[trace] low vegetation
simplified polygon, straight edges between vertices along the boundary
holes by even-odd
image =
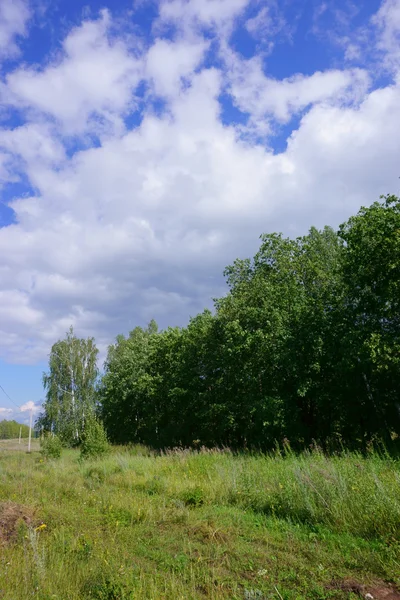
[[[156,454],[142,446],[114,447],[110,453],[96,460],[81,460],[79,449],[65,449],[57,460],[47,459],[40,452],[0,452],[1,485],[0,490],[0,591],[4,600],[24,600],[28,598],[69,600],[180,599],[279,599],[291,600],[365,597],[369,592],[374,598],[399,598],[400,572],[400,464],[383,453],[337,455],[327,458],[318,448],[295,456],[289,448],[266,455],[202,449],[198,451],[176,450]]]

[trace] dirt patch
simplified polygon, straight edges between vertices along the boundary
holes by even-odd
[[[385,585],[384,584],[376,587],[372,587],[368,589],[368,593],[372,595],[374,599],[379,600],[400,600],[400,591],[391,586]]]
[[[35,523],[35,511],[33,508],[12,502],[0,502],[0,545],[11,542],[16,539],[18,533],[18,529],[22,522],[29,526],[33,526]]]
[[[400,600],[400,591],[390,584],[378,581],[370,585],[365,585],[353,580],[343,580],[341,581],[335,581],[330,585],[330,589],[337,589],[349,593],[358,594],[361,598],[365,598],[367,600]]]

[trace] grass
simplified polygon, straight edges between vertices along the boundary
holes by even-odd
[[[379,598],[379,589],[400,587],[400,464],[386,456],[373,455],[367,458],[356,455],[327,458],[318,452],[301,455],[235,455],[221,451],[200,452],[178,451],[156,456],[143,447],[114,448],[112,454],[98,461],[79,462],[79,452],[67,450],[59,461],[47,461],[37,452],[0,451],[0,534],[3,526],[3,541],[0,545],[0,597],[9,600],[35,599],[48,600],[219,599],[241,600],[357,598],[360,593],[374,589],[374,598]],[[14,520],[5,533],[5,514],[15,514]]]
[[[27,452],[28,448],[28,438],[21,438],[21,443],[18,439],[12,440],[8,440],[0,439],[0,453],[3,451],[10,451],[10,450]],[[31,439],[31,450],[39,450],[39,439]]]

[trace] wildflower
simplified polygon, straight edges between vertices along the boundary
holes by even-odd
[[[47,526],[46,524],[42,523],[41,525],[35,528],[35,531],[40,531],[44,530]]]
[[[269,572],[265,569],[260,569],[257,573],[258,576],[266,576],[268,573]]]

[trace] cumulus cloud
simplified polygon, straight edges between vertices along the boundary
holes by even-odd
[[[40,411],[41,409],[42,408],[38,405],[36,405],[33,401],[29,401],[25,403],[20,407],[20,412],[31,412],[36,413]]]
[[[0,4],[0,59],[15,56],[18,52],[17,37],[26,35],[27,31],[27,24],[31,15],[28,3],[24,0],[2,0]]]
[[[328,70],[324,72],[317,71],[311,75],[296,74],[288,78],[278,80],[265,74],[261,58],[257,57],[247,60],[242,59],[235,53],[229,50],[224,53],[228,69],[226,75],[229,89],[232,95],[233,100],[240,110],[249,115],[249,125],[254,129],[268,134],[272,119],[282,123],[288,122],[292,116],[298,114],[308,107],[321,103],[345,105],[359,102],[364,96],[369,83],[369,77],[366,71],[360,69],[346,70]]]
[[[113,38],[110,33],[111,18],[108,10],[103,10],[97,20],[85,22],[71,31],[63,43],[63,51],[61,56],[43,68],[23,67],[10,74],[7,80],[8,102],[17,106],[48,115],[56,119],[64,128],[67,134],[81,133],[86,130],[99,132],[122,127],[121,117],[134,101],[133,92],[140,81],[142,64],[135,56],[134,49],[128,48],[123,38]]]
[[[179,41],[174,43],[168,40],[158,39],[148,51],[146,59],[146,75],[153,87],[155,93],[164,97],[170,97],[176,95],[184,83],[183,79],[186,78],[186,86],[190,82],[209,45],[205,40],[197,40],[192,43],[185,41]]]
[[[0,407],[0,415],[8,415],[12,413],[13,411],[13,409],[8,408]]]
[[[61,337],[72,323],[80,336],[94,335],[103,352],[114,336],[155,318],[164,326],[182,324],[224,292],[221,274],[225,265],[256,251],[261,232],[281,230],[294,235],[304,233],[310,225],[335,225],[397,184],[400,149],[400,88],[395,82],[376,90],[370,88],[367,70],[339,68],[281,79],[271,76],[260,58],[245,60],[230,48],[225,25],[232,29],[235,18],[245,9],[246,1],[162,1],[159,19],[176,23],[174,38],[164,36],[159,26],[156,38],[138,50],[136,39],[116,34],[111,15],[104,11],[98,20],[86,21],[67,34],[60,57],[39,68],[19,67],[7,77],[7,102],[22,114],[26,122],[0,131],[0,177],[7,181],[28,179],[31,188],[10,202],[16,222],[0,229],[0,357],[13,362],[34,362],[46,356],[52,343]],[[238,124],[222,120],[224,94],[246,114],[259,135],[264,129],[265,143],[255,143]],[[299,119],[282,152],[270,150],[269,131],[289,122],[294,115]],[[220,44],[219,62],[210,65],[209,50],[211,45]],[[155,110],[154,98],[162,100],[162,110]],[[137,98],[139,84],[144,85],[143,98]],[[94,143],[90,136],[95,132],[100,138]],[[202,27],[210,28],[206,36],[201,35]],[[133,127],[125,117],[136,119]]]

